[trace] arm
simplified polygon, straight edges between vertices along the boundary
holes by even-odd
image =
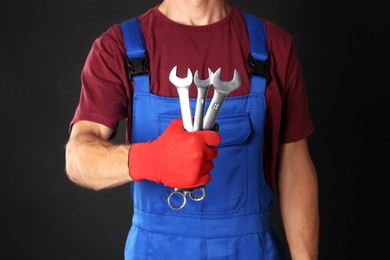
[[[88,121],[78,121],[73,125],[71,134],[68,142],[66,146],[66,171],[70,179],[78,185],[96,190],[100,190],[106,188],[118,186],[131,181],[128,168],[128,154],[130,145],[115,145],[108,141],[112,133],[111,129],[103,125]]]
[[[189,132],[185,131],[181,119],[172,121],[163,134],[153,141],[142,143],[135,143],[131,145],[115,145],[107,141],[112,134],[112,130],[100,124],[87,121],[80,121],[74,124],[69,141],[66,147],[66,170],[69,177],[72,181],[82,186],[98,190],[117,186],[132,181],[129,170],[135,181],[149,180],[172,187],[188,188],[202,186],[209,182],[211,177],[209,172],[213,169],[213,160],[217,155],[216,147],[220,142],[220,135],[214,131],[203,131]]]
[[[307,259],[313,260],[318,258],[319,226],[318,189],[316,171],[309,154],[306,139],[295,142],[281,145],[280,150],[278,183],[280,203],[281,214],[292,259],[302,260]]]

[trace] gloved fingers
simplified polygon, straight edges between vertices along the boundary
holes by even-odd
[[[184,132],[184,128],[182,119],[180,118],[175,118],[177,119],[173,119],[165,131],[169,131],[168,130],[172,131],[172,130],[176,132],[176,131],[179,132]]]
[[[211,161],[206,161],[202,166],[202,172],[205,174],[209,174],[209,173],[214,167],[214,162],[210,160]]]
[[[196,132],[202,135],[206,145],[209,146],[218,146],[221,142],[221,137],[218,132],[207,130],[206,131],[202,131]]]
[[[209,147],[205,149],[205,159],[208,160],[212,160],[217,157],[218,153],[218,149],[214,147]]]
[[[195,187],[205,186],[203,185],[205,185],[211,181],[211,176],[208,172],[204,174],[198,179],[197,185],[196,183]]]
[[[187,189],[191,189],[197,187],[203,186],[209,182],[210,182],[211,178],[210,172],[203,170],[202,171],[199,175],[185,178],[166,181],[164,185],[167,186],[174,188]]]

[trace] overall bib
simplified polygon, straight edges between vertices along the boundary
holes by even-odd
[[[272,191],[265,180],[263,162],[263,137],[266,106],[265,93],[266,81],[264,77],[253,75],[251,79],[250,94],[243,96],[228,97],[224,103],[217,121],[222,141],[218,148],[218,156],[214,161],[214,168],[211,172],[212,180],[206,186],[207,196],[201,201],[193,201],[189,198],[184,208],[180,210],[173,210],[168,206],[167,199],[173,188],[149,181],[135,182],[131,183],[134,206],[132,225],[126,243],[125,260],[136,259],[252,259],[283,259],[283,246],[272,230],[269,219],[269,209],[272,203]],[[133,120],[132,142],[144,142],[157,139],[173,119],[181,117],[179,99],[175,98],[158,96],[150,92],[149,75],[134,76]],[[251,42],[252,56],[259,60],[267,60],[267,55],[264,24],[254,16],[245,14]],[[124,35],[128,56],[133,58],[140,54],[144,55],[144,50],[128,51],[143,42],[141,34],[132,29],[129,36],[129,28],[123,25],[122,30],[128,31]],[[195,110],[196,99],[191,98],[191,109]],[[257,25],[250,25],[255,20]],[[208,98],[206,109],[210,102]]]

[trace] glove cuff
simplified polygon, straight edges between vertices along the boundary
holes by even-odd
[[[134,143],[130,146],[129,151],[128,165],[130,177],[135,181],[142,181],[146,179],[160,183],[157,170],[155,166],[156,164],[155,159],[154,150],[152,146],[152,142],[146,142],[144,143]]]

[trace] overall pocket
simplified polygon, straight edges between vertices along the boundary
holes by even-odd
[[[187,203],[185,207],[179,211],[172,211],[182,215],[189,215],[194,216],[194,213],[200,213],[204,216],[210,215],[214,216],[223,215],[236,212],[241,209],[247,200],[248,194],[248,154],[247,143],[251,135],[251,127],[248,113],[237,113],[239,114],[221,115],[218,118],[219,129],[218,131],[221,136],[221,143],[218,147],[218,155],[214,162],[214,168],[211,172],[212,179],[206,186],[206,197],[201,201],[193,201],[187,197]],[[173,115],[159,114],[159,130],[161,134],[174,118],[180,118],[180,115]],[[172,190],[170,187],[162,187],[161,196],[163,203],[167,204],[167,198]]]

